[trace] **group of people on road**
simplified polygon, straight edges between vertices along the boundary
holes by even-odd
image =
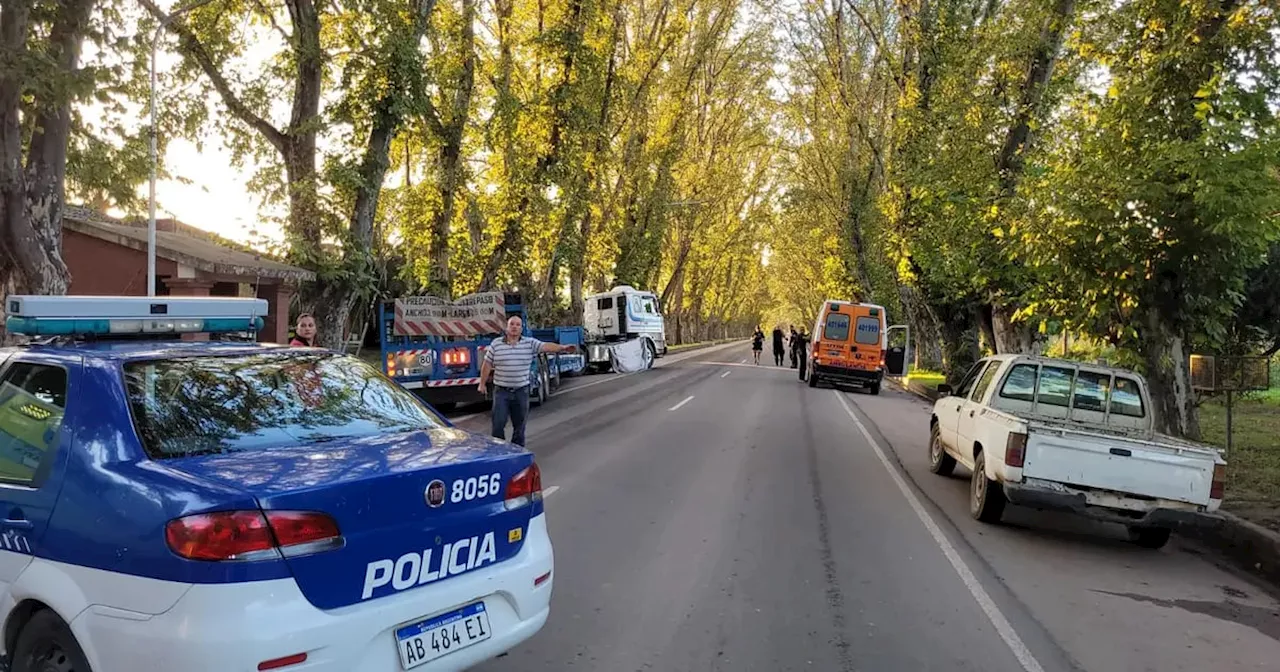
[[[775,327],[772,333],[772,352],[776,366],[782,366],[789,345],[790,363],[790,368],[798,369],[800,379],[804,381],[807,368],[807,348],[811,338],[803,326],[797,331],[794,325],[789,326],[789,336],[783,332],[781,325]],[[765,335],[761,327],[757,326],[752,338],[754,364],[759,365],[765,340]]]

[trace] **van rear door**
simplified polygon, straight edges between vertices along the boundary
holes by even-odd
[[[852,335],[850,346],[850,353],[855,365],[862,369],[875,370],[881,366],[883,322],[883,313],[877,309],[857,310],[853,316]]]

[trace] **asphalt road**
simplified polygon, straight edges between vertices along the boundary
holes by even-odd
[[[489,672],[581,669],[606,671],[813,670],[1154,671],[1280,671],[1280,603],[1263,588],[1220,566],[1208,551],[1174,542],[1160,551],[1144,550],[1123,541],[1123,529],[1011,507],[1002,526],[981,525],[967,517],[967,473],[940,478],[925,471],[928,405],[888,386],[881,396],[807,388],[790,369],[751,365],[745,344],[682,354],[641,375],[579,378],[530,418],[529,441],[540,462],[556,561],[552,614],[546,627],[525,645],[478,669]],[[462,416],[460,426],[484,431],[488,417]]]

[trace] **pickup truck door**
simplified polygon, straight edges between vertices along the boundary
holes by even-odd
[[[954,449],[957,447],[957,431],[961,408],[966,402],[966,398],[971,391],[975,382],[987,364],[987,360],[982,360],[972,366],[952,395],[940,399],[935,406],[938,419],[939,436],[943,444]]]
[[[11,586],[41,549],[39,543],[49,521],[61,481],[63,469],[72,441],[72,432],[63,430],[65,408],[78,368],[65,361],[20,353],[11,357],[0,372],[0,601],[7,600]]]
[[[972,465],[974,461],[974,453],[973,449],[976,438],[975,427],[978,419],[977,415],[984,405],[987,393],[1003,363],[994,361],[989,364],[978,378],[968,398],[962,401],[957,420],[957,443],[955,450],[963,457],[966,464]]]

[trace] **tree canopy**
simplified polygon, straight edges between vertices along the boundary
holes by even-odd
[[[823,298],[870,300],[913,327],[917,364],[959,375],[983,352],[1041,351],[1051,336],[1070,333],[1102,340],[1150,380],[1162,429],[1195,437],[1198,431],[1186,357],[1193,351],[1274,353],[1280,345],[1280,193],[1277,133],[1280,18],[1265,0],[586,0],[252,0],[209,0],[180,8],[162,0],[14,0],[3,5],[0,85],[5,269],[9,288],[65,292],[66,271],[57,252],[63,199],[136,212],[145,168],[146,55],[152,33],[164,21],[161,46],[178,65],[163,70],[157,137],[224,143],[248,172],[246,183],[266,207],[283,210],[284,255],[320,277],[300,298],[335,340],[375,300],[413,291],[455,296],[485,288],[523,291],[538,323],[577,322],[585,295],[624,283],[658,292],[675,343],[745,333],[757,324],[811,324]]]

